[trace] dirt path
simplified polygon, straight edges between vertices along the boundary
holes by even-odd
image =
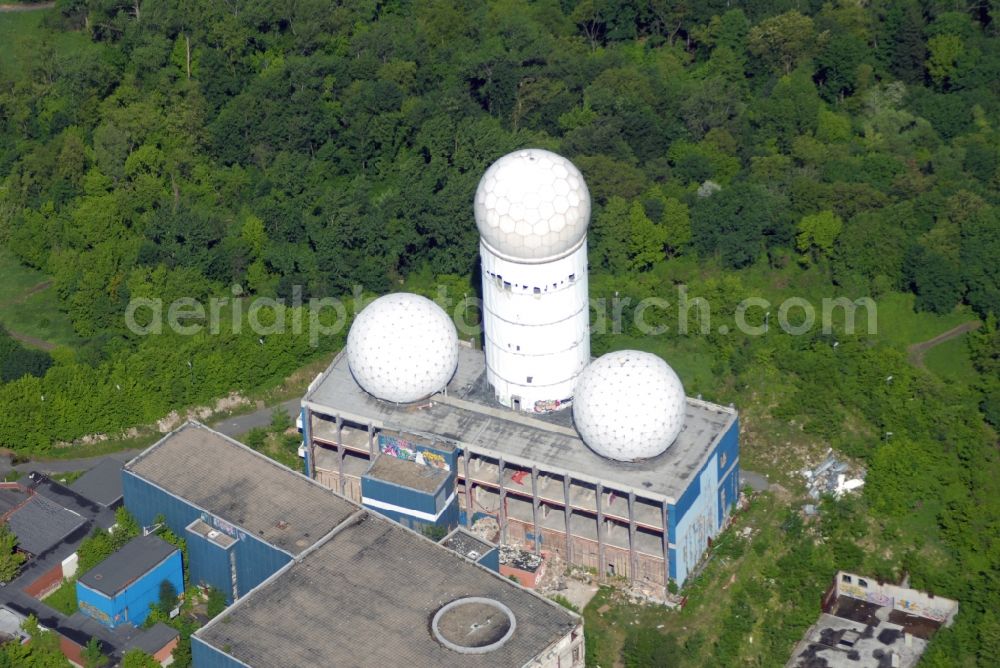
[[[16,340],[31,347],[46,351],[51,351],[57,345],[48,341],[6,328],[7,333]],[[48,289],[52,284],[52,280],[45,280],[29,288],[15,298],[4,303],[0,304],[0,308],[5,308],[16,305],[22,304],[32,296]],[[1,12],[6,5],[0,5]]]
[[[6,302],[0,304],[0,308],[5,308],[9,306],[21,304],[33,295],[46,290],[52,285],[52,280],[48,279],[37,284],[29,288],[15,298]]]
[[[976,329],[981,325],[981,321],[970,321],[957,326],[947,331],[928,340],[910,345],[907,349],[909,362],[918,368],[925,369],[925,365],[924,358],[927,351],[934,347],[952,339],[956,338]]]
[[[50,2],[46,2],[26,4],[0,4],[0,13],[8,13],[34,11],[53,8],[56,2],[52,1]]]
[[[28,346],[49,352],[55,348],[56,348],[56,344],[42,339],[24,334],[13,330],[7,329],[7,333],[14,339]]]

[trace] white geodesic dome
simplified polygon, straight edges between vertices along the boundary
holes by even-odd
[[[582,174],[568,159],[546,150],[533,148],[517,151],[501,157],[488,168],[479,183],[474,202],[475,219],[482,239],[496,252],[511,259],[537,261],[557,257],[574,248],[586,234],[591,212],[590,195]]]
[[[575,425],[583,441],[599,455],[621,461],[631,461],[653,457],[662,453],[674,442],[683,427],[686,401],[682,383],[672,368],[658,356],[641,351],[625,350],[605,354],[590,364],[578,378],[573,401],[573,414]]]
[[[443,309],[427,298],[412,293],[392,293],[376,299],[357,315],[348,334],[346,352],[350,369],[355,379],[364,390],[380,399],[400,403],[408,403],[423,399],[443,389],[454,374],[458,358],[457,332],[452,321]]]

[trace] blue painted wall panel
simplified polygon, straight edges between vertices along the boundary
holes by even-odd
[[[372,499],[400,507],[433,515],[437,513],[435,498],[433,494],[424,493],[397,485],[375,478],[370,477],[366,474],[361,479],[362,496],[366,499]]]
[[[719,516],[718,520],[721,526],[727,516],[731,513],[733,508],[738,501],[739,493],[740,468],[737,461],[730,469],[726,476],[719,484]]]
[[[225,593],[228,602],[232,602],[232,587],[230,563],[230,552],[237,546],[236,542],[227,550],[210,541],[199,534],[188,531],[185,535],[188,550],[190,582],[197,585],[209,585]]]
[[[180,551],[175,551],[165,560],[129,585],[112,598],[77,582],[77,595],[81,610],[107,626],[114,627],[127,622],[137,626],[141,625],[149,615],[151,605],[159,602],[161,583],[165,580],[170,581],[177,593],[183,592],[183,581],[182,560]]]
[[[482,556],[478,561],[478,563],[496,572],[499,572],[499,551],[497,547],[495,547]]]
[[[237,573],[237,589],[240,597],[256,586],[291,560],[291,556],[261,541],[252,535],[231,527],[225,530],[226,522],[217,522],[215,517],[148,483],[131,472],[123,471],[123,489],[126,506],[142,525],[151,525],[158,514],[163,514],[167,524],[175,534],[190,538],[185,528],[196,519],[201,518],[211,525],[221,528],[239,539],[234,547]],[[218,567],[214,561],[204,570],[211,573],[213,582],[221,577],[217,573]],[[227,601],[232,602],[232,587],[228,586],[221,590],[227,593]],[[197,572],[201,565],[192,565]],[[231,582],[231,578],[227,577],[225,582]]]
[[[396,510],[376,507],[363,503],[363,506],[395,522],[419,532],[423,531],[425,527],[432,525],[444,528],[448,532],[458,526],[459,520],[459,512],[457,499],[454,499],[435,522],[424,518],[415,516]]]
[[[243,668],[245,665],[238,661],[218,650],[208,645],[196,636],[191,636],[191,642],[192,656],[194,668]]]
[[[236,565],[239,593],[242,597],[292,560],[291,556],[264,543],[248,536],[238,541],[236,549]],[[317,541],[323,536],[314,536],[311,540]]]
[[[455,476],[452,472],[437,491],[432,493],[426,493],[369,476],[364,474],[361,480],[362,496],[367,499],[372,499],[396,506],[429,514],[435,515],[443,509],[446,501],[455,491]]]
[[[695,553],[705,537],[714,537],[729,510],[738,498],[739,423],[737,418],[722,436],[709,459],[696,475],[690,478],[688,486],[675,505],[668,505],[668,540],[676,546],[670,550],[670,576],[680,584],[686,579],[688,570],[696,563]],[[706,526],[706,512],[712,512],[707,522],[715,526]],[[677,551],[683,542],[683,555]],[[677,535],[679,526],[685,535]],[[699,535],[696,539],[692,531]],[[684,563],[678,561],[682,556]]]

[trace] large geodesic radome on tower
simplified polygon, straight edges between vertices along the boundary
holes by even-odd
[[[522,261],[542,261],[560,256],[575,248],[585,236],[590,217],[591,203],[588,189],[581,173],[568,159],[543,149],[531,148],[516,151],[500,158],[490,166],[481,179],[475,196],[474,209],[476,222],[483,241],[500,256]]]
[[[376,299],[357,315],[348,334],[346,351],[349,367],[355,379],[364,390],[380,399],[397,403],[408,403],[421,400],[443,389],[454,375],[458,360],[458,340],[454,323],[442,308],[427,298],[412,293],[392,293]]]
[[[621,461],[633,461],[658,456],[675,441],[683,426],[686,402],[683,386],[675,371],[660,357],[646,352],[625,350],[605,354],[590,364],[578,378],[574,397],[573,416],[576,427],[583,441],[599,455]]]

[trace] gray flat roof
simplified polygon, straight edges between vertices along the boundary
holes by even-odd
[[[472,559],[474,561],[496,547],[492,544],[476,535],[461,527],[457,527],[447,536],[438,543],[464,557]],[[471,556],[473,552],[477,556]]]
[[[103,459],[70,485],[70,489],[87,498],[108,508],[114,504],[123,497],[121,474],[123,463],[110,457]]]
[[[341,668],[376,666],[438,666],[442,667],[523,666],[581,623],[578,616],[444,549],[429,540],[373,513],[361,511],[312,551],[307,552],[196,633],[199,639],[251,666],[337,666]],[[466,655],[448,649],[435,640],[429,628],[432,616],[444,604],[469,595],[495,599],[512,610],[517,622],[515,632],[503,646],[485,655]]]
[[[169,643],[179,636],[179,632],[175,629],[161,622],[157,622],[151,627],[143,631],[126,643],[123,649],[127,651],[134,648],[139,649],[150,655],[154,654],[162,649]]]
[[[536,466],[543,471],[569,475],[577,479],[633,491],[647,498],[656,498],[674,503],[707,460],[717,441],[737,417],[735,409],[688,397],[685,425],[674,444],[659,456],[639,462],[619,462],[601,457],[586,447],[573,427],[571,410],[535,416],[515,412],[496,403],[486,384],[484,353],[460,346],[458,368],[445,393],[438,394],[419,405],[400,405],[379,400],[364,392],[353,379],[344,353],[339,353],[328,369],[312,384],[302,402],[313,411],[380,428],[448,439],[463,447],[522,466]]]
[[[134,538],[79,578],[79,582],[89,588],[109,596],[113,596],[163,561],[178,549],[178,548],[151,534]]]
[[[45,496],[34,494],[16,510],[11,513],[7,521],[8,526],[18,539],[18,548],[37,556],[57,545],[64,539],[87,522],[86,518],[58,504]]]
[[[448,479],[449,473],[444,470],[387,455],[379,455],[365,474],[366,476],[392,483],[427,493],[432,493],[439,489]]]
[[[355,505],[323,486],[236,441],[195,422],[190,422],[165,437],[125,465],[125,470],[133,472],[142,478],[265,541],[293,555],[300,553],[333,529],[357,509]]]

